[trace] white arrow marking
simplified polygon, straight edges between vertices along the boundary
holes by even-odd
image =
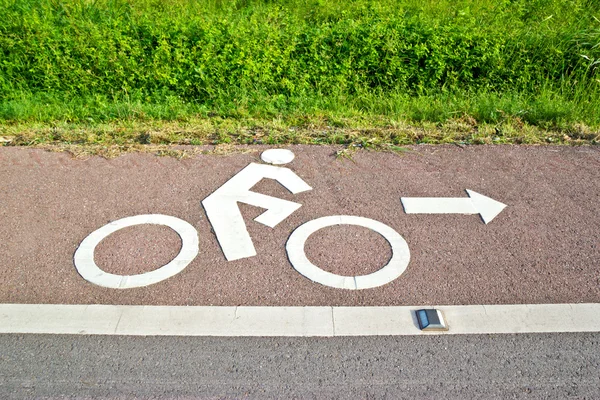
[[[493,220],[507,205],[473,191],[466,189],[470,197],[466,198],[420,198],[416,197],[404,198],[400,198],[406,214],[480,214],[483,221],[487,224]]]

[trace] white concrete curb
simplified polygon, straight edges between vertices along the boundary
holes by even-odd
[[[418,328],[414,311],[426,307],[420,306],[374,307],[247,307],[171,306],[85,305],[21,304],[0,304],[0,333],[132,335],[147,336],[163,335],[170,336],[289,336],[312,337],[395,335],[522,333],[579,332],[600,332],[600,304],[578,304],[491,305],[433,306],[444,312],[449,328],[447,332],[421,332]]]

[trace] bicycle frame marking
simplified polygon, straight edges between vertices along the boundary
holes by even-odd
[[[265,177],[275,180],[295,194],[313,189],[307,184],[290,169],[283,167],[251,163],[201,202],[213,228],[226,259],[230,261],[255,256],[256,252],[237,203],[240,202],[267,209],[264,213],[257,217],[255,221],[273,228],[299,208],[301,204],[253,192],[249,190]]]

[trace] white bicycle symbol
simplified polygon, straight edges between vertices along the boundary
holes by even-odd
[[[299,273],[313,281],[329,287],[355,290],[379,287],[396,279],[404,272],[410,262],[410,251],[404,238],[389,226],[375,220],[356,216],[336,215],[314,219],[305,223],[294,230],[286,243],[286,249],[290,263]],[[187,267],[198,254],[199,250],[198,232],[190,223],[175,217],[157,214],[148,214],[123,218],[103,226],[86,237],[75,252],[74,261],[77,270],[82,277],[92,283],[103,287],[119,289],[142,287],[160,282],[177,274]],[[266,209],[255,221],[273,228],[299,208],[301,204],[253,192],[249,190],[263,178],[274,179],[294,194],[313,189],[289,168],[271,165],[251,163],[201,202],[226,259],[230,261],[255,256],[256,252],[237,203],[241,202]],[[341,276],[326,271],[311,263],[304,252],[306,240],[315,232],[323,228],[336,225],[354,225],[371,229],[385,238],[391,246],[392,256],[386,265],[371,274],[356,276]],[[98,244],[111,234],[121,229],[141,224],[154,224],[168,226],[180,236],[182,243],[181,249],[177,256],[167,264],[150,272],[134,275],[120,275],[108,273],[99,268],[94,261],[94,253]],[[293,160],[294,156],[290,150],[272,149],[264,152],[261,157],[265,162],[278,165],[285,164]]]

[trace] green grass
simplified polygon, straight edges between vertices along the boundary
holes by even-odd
[[[600,124],[600,3],[596,0],[438,0],[359,0],[344,2],[317,0],[161,1],[151,0],[0,0],[0,135],[5,144],[59,143],[96,145],[145,143],[146,130],[165,131],[161,144],[246,142],[243,132],[266,131],[283,142],[384,143],[390,146],[423,142],[500,143],[598,143]],[[291,131],[305,134],[302,139],[282,133]],[[422,135],[403,134],[404,130],[426,132]],[[121,134],[95,135],[110,129]],[[311,128],[332,136],[325,140]],[[452,125],[460,131],[448,134]]]

